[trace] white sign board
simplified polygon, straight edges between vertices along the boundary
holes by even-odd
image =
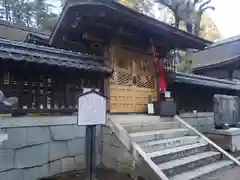
[[[151,102],[151,104],[148,104],[147,108],[148,106],[148,114],[154,114],[154,106]]]
[[[163,92],[165,93],[165,97],[167,98],[171,98],[171,93],[172,92],[168,91]]]
[[[102,125],[106,123],[106,98],[94,92],[89,92],[79,97],[78,102],[78,124],[79,126],[96,125]]]

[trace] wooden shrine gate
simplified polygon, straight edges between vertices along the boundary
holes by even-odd
[[[142,54],[132,51],[121,48],[116,48],[114,52],[114,62],[114,73],[110,81],[110,112],[147,112],[148,96],[151,95],[153,100],[156,100],[157,95],[156,80],[156,71],[154,65],[154,60],[152,56]]]

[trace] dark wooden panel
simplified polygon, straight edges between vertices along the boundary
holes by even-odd
[[[103,76],[93,75],[89,76],[88,72],[84,74],[74,72],[58,71],[55,69],[51,71],[46,71],[46,69],[40,70],[42,69],[31,67],[18,67],[15,69],[0,67],[2,70],[0,74],[0,90],[4,93],[6,97],[14,96],[18,97],[19,101],[18,108],[14,110],[14,114],[22,115],[28,113],[44,113],[42,114],[50,113],[50,114],[63,112],[63,114],[75,112],[77,111],[77,98],[82,91],[83,87],[92,88],[101,88],[100,78]],[[12,112],[8,109],[0,109],[0,114]]]

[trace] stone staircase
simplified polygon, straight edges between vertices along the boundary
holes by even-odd
[[[114,133],[132,155],[136,162],[136,167],[137,174],[141,174],[146,179],[151,179],[158,180],[156,179],[169,180],[186,180],[205,179],[218,173],[231,168],[236,164],[240,165],[239,161],[221,149],[216,150],[215,146],[205,137],[193,131],[192,127],[185,127],[182,123],[175,119],[161,119],[157,116],[151,116],[132,115],[118,116],[113,116],[109,118],[109,125]]]

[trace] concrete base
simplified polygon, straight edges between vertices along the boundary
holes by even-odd
[[[240,128],[231,128],[228,130],[221,130],[213,129],[208,131],[205,135],[218,145],[225,150],[232,152],[236,152],[240,151]]]

